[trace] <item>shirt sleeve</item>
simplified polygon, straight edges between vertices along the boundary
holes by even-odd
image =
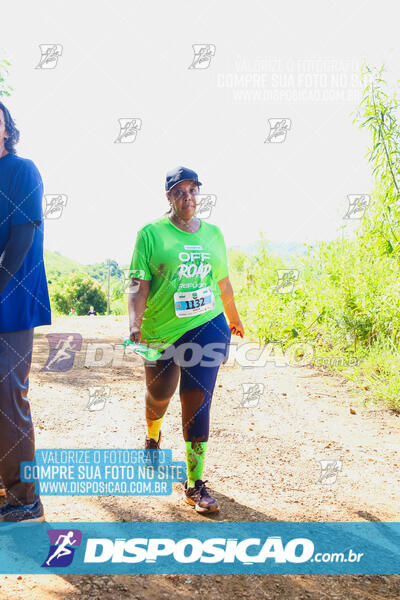
[[[41,176],[33,161],[26,159],[17,172],[15,177],[12,196],[10,199],[11,227],[16,226],[27,222],[38,223],[42,222],[42,210],[43,184]]]
[[[136,241],[129,270],[129,278],[136,278],[144,280],[151,280],[152,276],[150,268],[150,250],[148,237],[145,231],[140,230],[137,235]]]
[[[217,228],[219,244],[218,249],[218,253],[217,266],[215,270],[215,278],[217,282],[229,276],[227,253],[226,247],[223,235],[219,228]]]

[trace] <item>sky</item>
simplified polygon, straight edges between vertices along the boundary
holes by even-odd
[[[349,204],[348,195],[370,194],[373,182],[366,157],[369,135],[352,122],[362,94],[360,75],[363,62],[375,67],[385,63],[389,90],[398,89],[400,58],[396,4],[382,0],[378,15],[389,15],[380,26],[375,5],[370,1],[353,0],[349,2],[306,0],[301,3],[252,0],[242,3],[181,0],[154,3],[132,0],[17,1],[3,5],[0,56],[11,61],[9,84],[14,88],[10,97],[3,99],[22,134],[17,153],[34,161],[44,181],[45,203],[60,195],[62,206],[45,220],[45,247],[87,264],[111,258],[124,264],[130,262],[137,231],[169,209],[164,188],[166,172],[180,164],[196,171],[202,184],[201,193],[211,198],[211,213],[203,216],[222,230],[227,246],[252,244],[261,237],[276,242],[309,242],[336,238],[344,224],[349,235],[357,223],[343,219]],[[138,131],[121,138],[122,125],[128,121]],[[45,62],[46,51],[55,59]]]

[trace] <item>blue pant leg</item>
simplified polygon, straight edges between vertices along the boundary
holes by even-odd
[[[22,461],[33,461],[35,456],[35,448],[34,431],[28,397],[30,367],[31,367],[34,328],[16,332],[0,333],[0,475],[7,490],[7,501],[13,505],[24,505],[36,502],[38,498],[34,482],[22,482],[20,476],[20,466]]]
[[[190,351],[186,352],[189,356],[184,358],[189,364],[181,363],[180,393],[182,406],[182,420],[184,437],[185,441],[207,441],[209,434],[210,411],[212,398],[220,364],[226,360],[231,334],[223,313],[222,313],[205,324],[187,332],[181,339],[183,343],[193,343],[198,345],[203,351],[208,344],[207,352],[202,353],[199,359],[190,361]]]

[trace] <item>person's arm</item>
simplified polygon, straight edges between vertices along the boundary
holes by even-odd
[[[128,307],[130,334],[130,341],[138,343],[141,341],[141,335],[140,330],[148,296],[150,291],[151,281],[149,280],[144,280],[132,277],[129,289],[128,302]]]
[[[147,302],[151,287],[152,274],[150,268],[150,263],[152,251],[152,244],[146,231],[143,229],[138,232],[130,266],[129,273],[130,282],[128,300],[128,313],[129,317],[130,341],[138,343],[142,341],[140,331]]]
[[[0,259],[0,297],[8,284],[21,267],[26,256],[32,244],[35,231],[35,224],[32,222],[27,222],[11,227],[10,235]]]
[[[218,281],[218,285],[220,289],[222,302],[223,302],[224,310],[228,318],[229,322],[229,326],[231,330],[232,334],[239,335],[243,338],[244,334],[244,329],[237,310],[234,299],[234,295],[232,286],[230,280],[228,276]]]

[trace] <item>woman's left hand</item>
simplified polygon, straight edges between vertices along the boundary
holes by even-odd
[[[243,339],[244,335],[244,329],[242,324],[240,320],[236,322],[230,322],[229,325],[230,330],[233,335],[240,335]]]

